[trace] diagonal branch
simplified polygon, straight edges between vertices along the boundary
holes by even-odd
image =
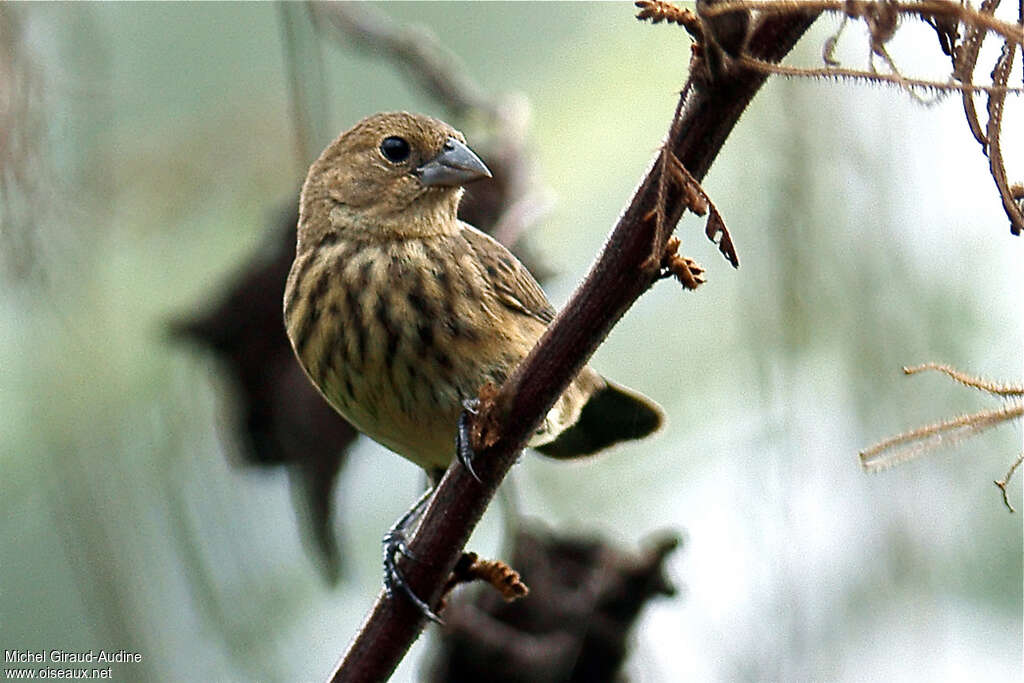
[[[553,403],[617,322],[641,294],[651,286],[659,274],[658,264],[650,264],[652,249],[664,250],[665,244],[654,244],[655,222],[644,218],[657,208],[660,164],[653,164],[609,238],[599,258],[585,280],[526,359],[498,391],[487,392],[474,425],[475,446],[484,446],[473,463],[483,483],[478,483],[464,468],[454,463],[443,477],[410,545],[411,554],[418,559],[404,562],[402,570],[414,591],[434,605],[467,540],[520,450]],[[692,78],[683,92],[664,145],[699,182],[707,172],[737,120],[768,76],[739,68],[712,82]],[[334,681],[381,681],[389,676],[424,626],[424,616],[402,595],[390,599],[383,593],[333,674]],[[817,17],[817,13],[798,12],[792,15],[765,17],[751,32],[747,52],[761,59],[776,62],[784,57]],[[663,197],[666,226],[675,226],[686,207],[689,188],[669,182]],[[672,231],[666,229],[660,239],[667,241]]]

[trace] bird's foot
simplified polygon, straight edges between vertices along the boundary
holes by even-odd
[[[428,489],[414,505],[393,525],[383,537],[383,583],[388,596],[393,597],[397,589],[404,593],[425,617],[439,624],[443,623],[440,617],[432,610],[430,606],[415,593],[402,574],[397,564],[398,554],[403,555],[415,561],[415,557],[408,546],[407,532],[423,510],[432,493],[432,489]]]
[[[477,482],[483,483],[472,466],[472,460],[476,457],[472,447],[469,430],[469,416],[478,414],[480,400],[475,398],[462,401],[463,410],[459,416],[457,424],[456,447],[456,456],[460,462]]]

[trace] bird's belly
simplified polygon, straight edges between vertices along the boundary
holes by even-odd
[[[347,369],[350,382],[334,380],[347,372],[328,370],[325,374],[324,386],[335,386],[339,389],[328,397],[333,406],[360,431],[392,450],[428,470],[447,466],[453,456],[456,424],[461,401],[447,379],[438,377],[428,378],[420,367],[420,375],[409,374],[406,367],[369,360],[363,367]]]
[[[330,301],[321,306],[314,339],[299,356],[305,368],[334,408],[363,433],[428,470],[448,465],[453,455],[457,419],[463,400],[475,397],[483,383],[501,383],[528,350],[528,345],[510,343],[501,320],[495,319],[483,297],[473,298],[474,288],[463,284],[468,274],[423,257],[423,250],[408,244],[360,248],[336,273]]]

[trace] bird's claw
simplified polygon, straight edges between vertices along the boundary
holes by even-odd
[[[384,576],[383,581],[386,594],[390,597],[394,597],[396,589],[400,590],[416,607],[426,618],[438,624],[443,624],[441,618],[431,609],[429,605],[416,594],[403,576],[397,565],[397,557],[400,553],[415,560],[415,558],[409,551],[405,534],[393,528],[383,538],[384,554],[383,562],[384,568]]]
[[[441,618],[412,589],[402,574],[397,564],[397,558],[400,553],[414,561],[417,559],[409,547],[406,532],[413,522],[417,518],[429,499],[432,491],[428,490],[388,531],[383,538],[383,580],[385,591],[389,598],[393,598],[397,589],[404,593],[408,598],[426,618],[438,624],[443,624]]]
[[[482,483],[482,481],[473,468],[472,461],[475,456],[471,443],[469,431],[469,414],[476,415],[479,409],[480,399],[467,399],[462,401],[463,410],[459,416],[457,424],[456,447],[456,456],[460,462],[477,482]]]

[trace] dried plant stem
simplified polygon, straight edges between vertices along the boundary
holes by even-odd
[[[991,15],[951,0],[925,0],[910,2],[888,0],[884,3],[898,14],[953,19],[989,32],[1002,36],[1005,40],[1024,45],[1024,27],[997,19]],[[707,18],[729,13],[755,10],[764,15],[785,15],[808,11],[841,13],[856,17],[867,15],[872,7],[881,3],[870,1],[828,0],[726,0],[710,6],[702,15]]]
[[[1003,93],[1024,94],[1024,87],[969,84],[950,82],[944,83],[904,76],[896,73],[888,74],[834,66],[819,68],[806,68],[767,63],[747,56],[743,56],[738,59],[744,67],[789,77],[819,78],[839,80],[862,80],[882,84],[891,85],[905,89],[915,88],[940,93],[954,92],[971,93],[986,93],[990,94]]]
[[[723,0],[698,9],[702,21],[754,10],[762,14],[788,13],[809,7],[822,12],[843,13],[839,30],[826,40],[822,56],[827,68],[804,68],[769,64],[753,55],[741,54],[738,58],[746,68],[788,76],[860,81],[896,86],[923,104],[932,104],[946,93],[960,92],[968,126],[989,160],[990,169],[1013,235],[1024,233],[1024,211],[1018,185],[1011,185],[1007,177],[1000,141],[1006,95],[1024,93],[1024,88],[1008,85],[1017,48],[1024,48],[1024,0],[1018,1],[1018,22],[1013,24],[996,19],[994,13],[1001,0],[983,0],[978,10],[965,3],[952,0],[923,0],[912,2],[893,0]],[[901,16],[912,16],[931,26],[937,33],[941,49],[952,59],[952,72],[946,82],[903,76],[885,46],[896,34]],[[868,30],[871,49],[868,70],[842,68],[833,56],[838,37],[850,19],[862,20]],[[975,72],[982,43],[991,35],[999,36],[1003,44],[1000,55],[992,72],[990,85],[975,84]],[[988,97],[988,121],[984,129],[979,121],[974,96],[984,92]],[[884,60],[890,73],[880,73],[875,66],[875,55]],[[920,91],[931,92],[935,98],[925,101]],[[966,34],[958,44],[961,23]]]
[[[989,94],[988,112],[989,116],[986,131],[990,171],[999,191],[1005,212],[1011,223],[1011,233],[1019,236],[1024,229],[1024,212],[1014,199],[1006,173],[1000,140],[1006,92],[994,92]],[[995,68],[992,73],[993,83],[997,85],[1005,85],[1008,81],[1011,72],[1017,45],[1011,42],[1005,42]]]
[[[893,437],[886,439],[859,453],[862,466],[867,472],[874,472],[900,464],[939,447],[955,445],[965,438],[1024,415],[1024,402],[1013,402],[1001,407],[960,416],[934,424],[901,433]]]
[[[955,381],[969,387],[981,390],[987,393],[1003,396],[1015,396],[1024,395],[1024,386],[998,383],[971,376],[957,370],[949,365],[932,362],[928,362],[915,366],[909,366],[902,369],[905,374],[911,375],[930,370],[938,371],[945,374]]]
[[[894,466],[925,453],[942,447],[955,445],[964,439],[978,434],[990,428],[1022,417],[1024,413],[1024,386],[989,381],[966,374],[948,365],[932,362],[902,368],[905,374],[911,375],[930,370],[940,372],[962,385],[1004,398],[1013,397],[1000,408],[981,411],[973,414],[960,416],[941,422],[905,432],[884,440],[865,450],[859,454],[862,467],[869,472],[874,472]],[[1008,500],[1006,487],[1021,462],[1019,457],[1003,479],[993,482],[1001,489],[1004,503],[1011,512],[1015,511]]]
[[[1023,451],[1010,468],[1002,480],[997,480],[993,482],[1001,491],[1004,504],[1012,514],[1015,510],[1009,501],[1008,496],[1007,487],[1016,470],[1024,461],[1024,453]]]
[[[974,74],[981,47],[986,32],[974,25],[965,25],[965,37],[959,47],[953,50],[953,77],[962,83],[969,85],[973,82]],[[963,91],[962,98],[965,112],[965,116],[972,134],[982,147],[983,151],[987,152],[988,141],[978,119],[975,102],[971,92]],[[992,15],[1001,0],[983,0],[978,10],[985,15]]]

